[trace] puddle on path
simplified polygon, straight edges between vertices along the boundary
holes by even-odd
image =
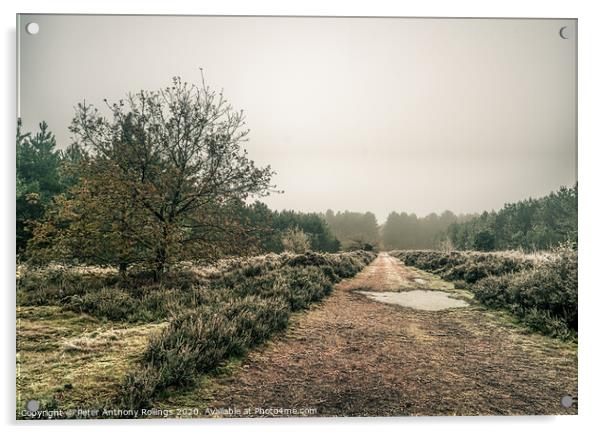
[[[394,304],[421,310],[436,311],[451,308],[465,307],[469,305],[465,301],[451,298],[448,293],[440,291],[424,290],[415,290],[404,292],[384,292],[356,291],[376,301],[385,303]]]

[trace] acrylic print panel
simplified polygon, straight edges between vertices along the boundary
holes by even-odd
[[[576,69],[577,21],[570,19],[480,19],[41,15],[19,15],[18,19],[17,244],[17,419],[79,418],[404,416],[577,414],[577,215]]]

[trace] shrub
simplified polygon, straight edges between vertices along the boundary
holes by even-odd
[[[300,255],[285,253],[279,255],[270,254],[257,257],[230,259],[220,262],[217,266],[199,270],[182,269],[168,273],[160,283],[155,282],[153,274],[146,272],[132,273],[124,278],[109,269],[100,272],[84,267],[55,267],[44,269],[20,270],[17,280],[17,301],[19,305],[53,305],[115,321],[145,322],[162,320],[185,309],[219,301],[224,288],[236,289],[238,296],[257,294],[268,296],[278,293],[289,301],[294,310],[302,308],[328,294],[333,283],[344,277],[351,277],[374,258],[376,254],[365,252],[358,252],[335,254],[322,254],[307,252]],[[298,271],[304,268],[313,268],[308,271]],[[278,274],[289,275],[285,279]],[[280,286],[274,288],[276,280]]]
[[[447,280],[459,283],[475,293],[475,298],[485,305],[508,310],[533,329],[545,334],[561,338],[571,338],[577,335],[577,251],[570,246],[561,246],[550,254],[537,256],[506,252],[485,253],[481,252],[396,251],[391,253],[406,264],[433,272]]]
[[[321,268],[313,266],[303,268],[283,268],[280,273],[280,277],[275,283],[273,290],[273,294],[281,297],[286,300],[292,310],[295,311],[306,308],[311,304],[320,300],[332,292],[332,282]]]
[[[356,252],[330,255],[307,252],[302,255],[283,254],[276,258],[270,255],[260,258],[252,258],[242,261],[242,266],[238,267],[228,264],[225,272],[215,272],[209,278],[207,287],[191,293],[188,310],[183,309],[171,319],[169,326],[159,335],[152,339],[143,357],[142,364],[126,376],[121,387],[122,405],[129,409],[147,406],[152,399],[172,386],[189,385],[199,373],[209,372],[229,357],[242,355],[250,348],[264,341],[276,332],[286,327],[291,312],[305,308],[329,294],[340,273],[346,277],[356,273],[377,255],[369,252]]]
[[[311,241],[309,236],[301,229],[296,227],[292,228],[287,228],[283,233],[281,238],[281,242],[283,247],[285,251],[296,253],[303,253],[309,250],[311,246]]]
[[[153,366],[147,365],[139,367],[136,371],[128,372],[120,386],[119,403],[123,408],[130,409],[137,409],[149,407],[151,398],[157,395],[162,375],[158,375],[156,370]]]
[[[147,349],[143,356],[143,366],[127,375],[121,386],[122,403],[129,408],[138,408],[146,406],[151,398],[171,386],[189,385],[194,381],[196,374],[210,371],[227,357],[242,355],[247,349],[264,341],[274,333],[286,327],[290,313],[289,306],[281,299],[250,296],[210,307],[202,307],[191,310],[174,318],[166,330],[151,340]]]
[[[50,268],[45,270],[30,270],[23,273],[17,278],[17,302],[21,305],[61,305],[72,296],[85,294],[89,292],[99,291],[103,288],[116,285],[119,281],[118,276],[87,272],[77,272],[71,269],[65,268]]]
[[[416,251],[393,251],[392,255],[403,261],[407,265],[430,271],[450,281],[463,280],[469,283],[473,283],[488,276],[495,276],[507,273],[519,271],[533,267],[533,260],[515,255],[508,255],[501,253],[468,252]]]
[[[133,298],[130,294],[123,290],[118,288],[109,288],[107,287],[95,292],[88,292],[81,296],[77,295],[71,297],[68,306],[73,310],[80,313],[87,313],[102,318],[115,321],[123,321],[140,310],[141,302]]]
[[[578,287],[577,262],[577,252],[567,248],[557,250],[558,256],[548,261],[544,261],[532,269],[514,273],[506,274],[501,277],[491,277],[480,281],[472,287],[477,299],[485,304],[490,306],[506,308],[523,320],[532,328],[549,335],[565,338],[576,334],[578,327],[577,291]]]
[[[318,301],[331,292],[332,284],[330,280],[320,267],[308,266],[304,268],[286,266],[278,270],[273,270],[261,275],[238,280],[226,277],[225,281],[214,282],[218,291],[220,284],[227,282],[231,293],[238,297],[243,297],[249,295],[254,295],[266,298],[273,297],[281,297],[290,305],[291,310],[298,310],[306,307],[313,302]]]
[[[285,259],[284,264],[285,265],[293,267],[315,266],[322,267],[331,266],[336,259],[346,254],[336,254],[331,256],[326,254],[321,254],[314,252],[309,251],[303,254],[291,256]]]

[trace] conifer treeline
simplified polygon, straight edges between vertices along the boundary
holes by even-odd
[[[454,247],[461,250],[481,250],[486,251],[512,249],[537,250],[549,249],[562,243],[569,242],[578,243],[578,190],[576,185],[572,187],[562,187],[546,196],[538,199],[528,199],[514,203],[506,204],[500,211],[484,212],[478,217],[462,223],[452,223],[447,230],[447,234]]]
[[[381,243],[385,249],[428,249],[451,248],[459,250],[475,250],[486,251],[511,249],[536,250],[546,250],[566,242],[577,242],[577,186],[563,187],[541,198],[535,199],[530,198],[519,202],[506,204],[501,210],[468,215],[456,215],[448,210],[439,215],[433,213],[421,218],[413,214],[391,212],[381,231]]]

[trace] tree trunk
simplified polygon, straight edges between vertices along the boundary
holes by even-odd
[[[120,262],[119,265],[119,274],[123,279],[126,275],[128,265],[126,262]]]
[[[160,282],[162,279],[165,272],[166,264],[166,250],[163,246],[157,249],[155,262],[154,279],[155,282]]]
[[[162,229],[162,236],[156,250],[155,263],[154,278],[155,282],[159,282],[162,280],[167,268],[168,257],[169,233],[169,224],[164,223]]]

